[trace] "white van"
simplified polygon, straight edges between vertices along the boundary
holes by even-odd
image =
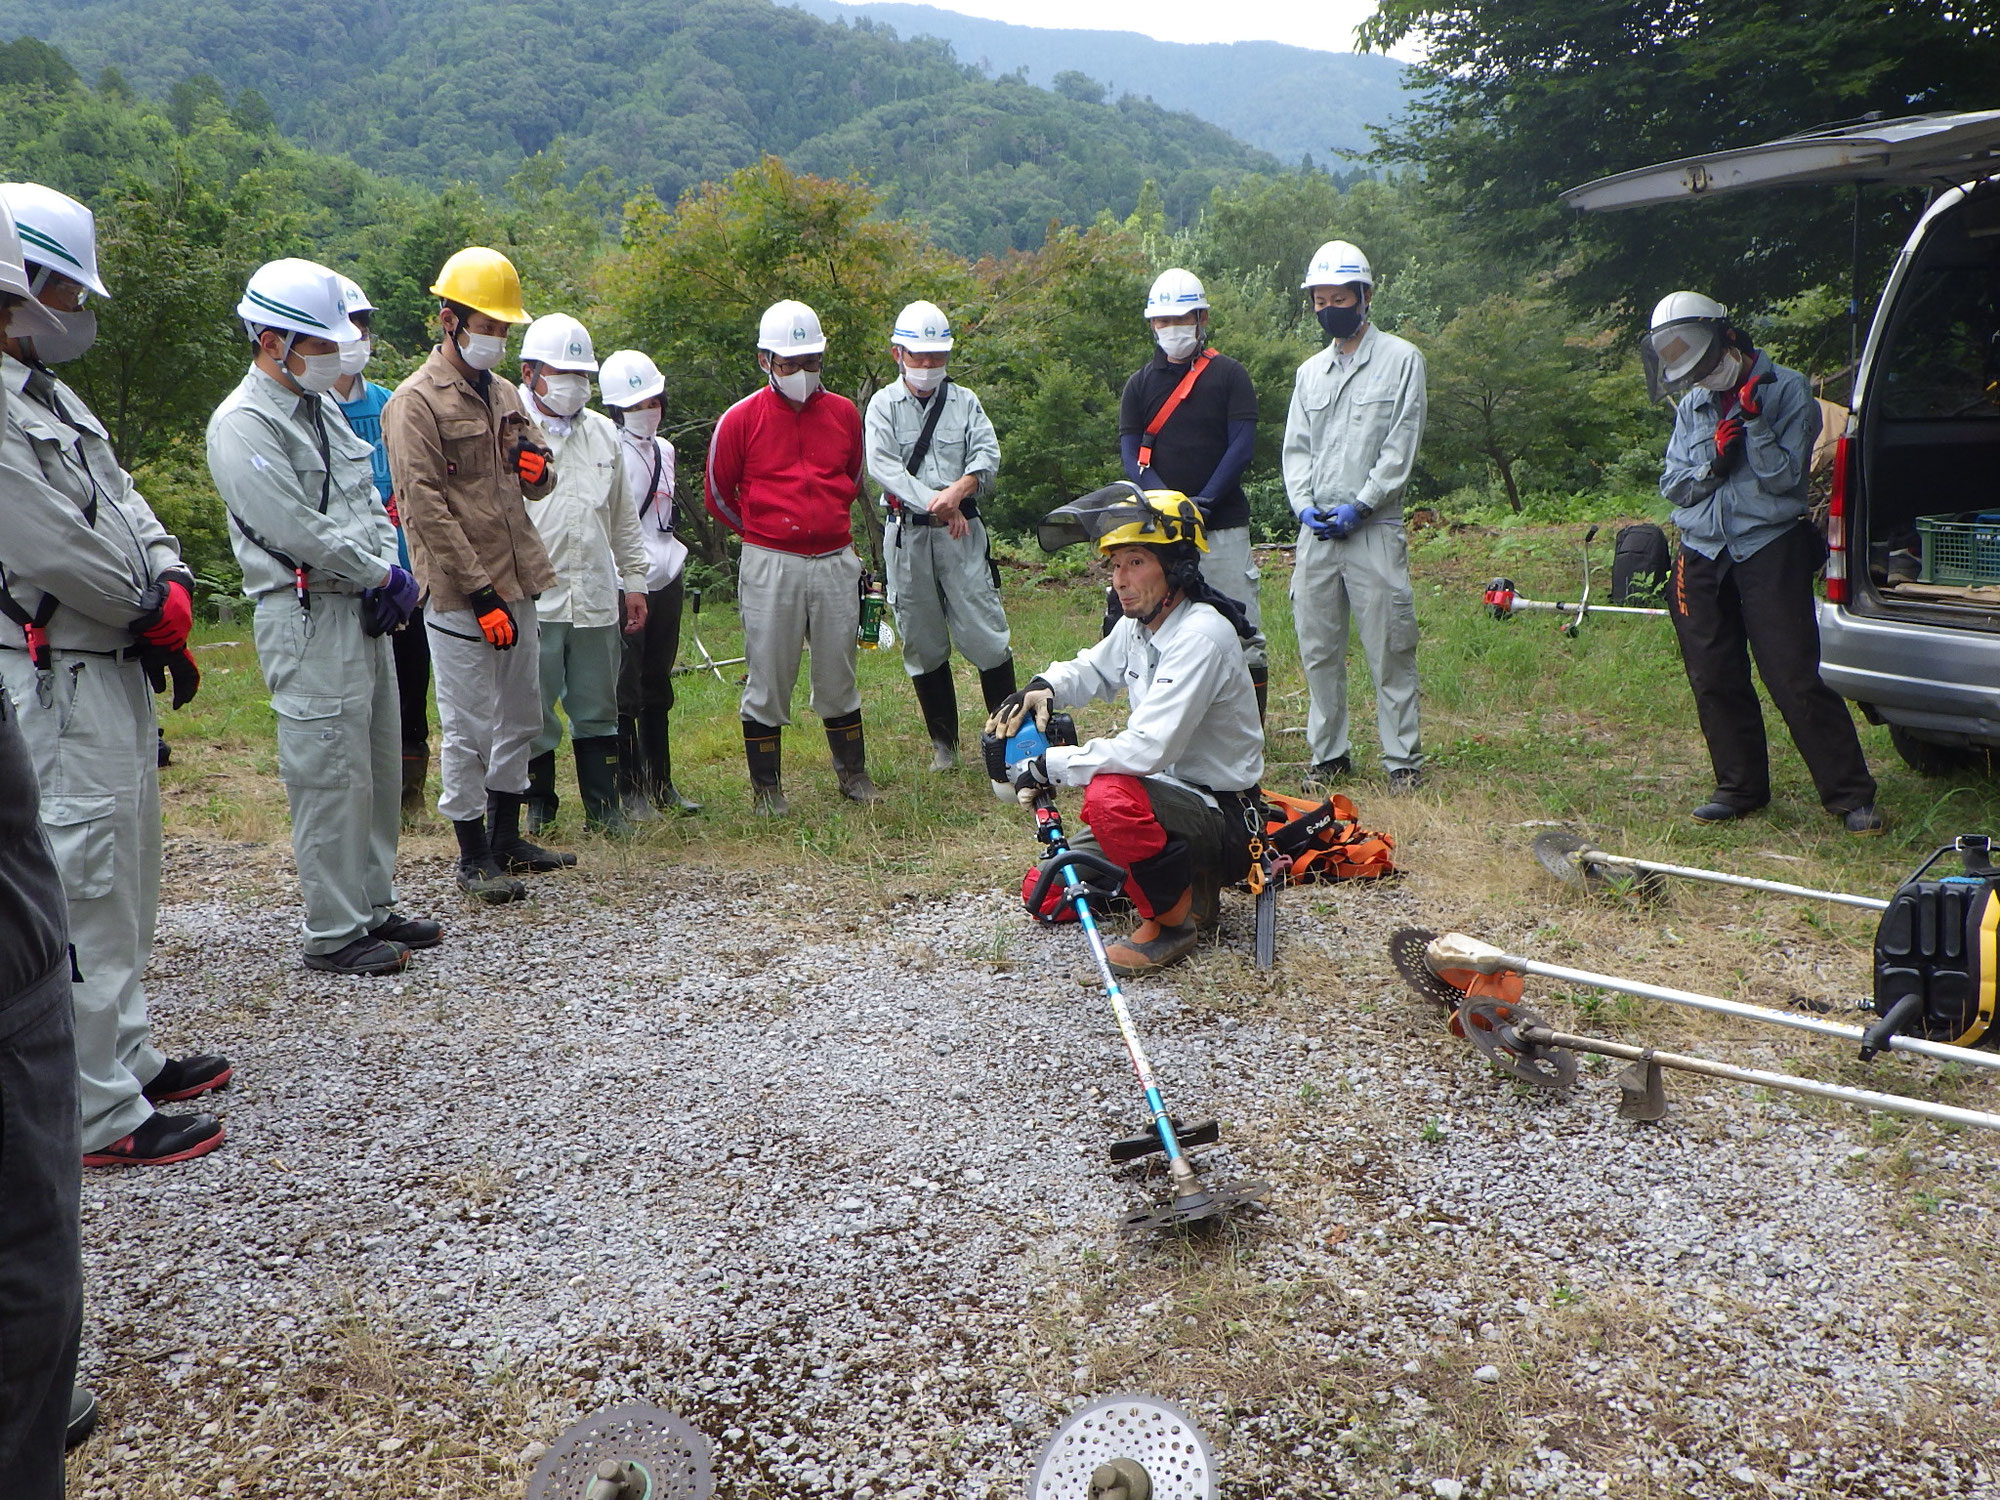
[[[1726,192],[1806,185],[1916,184],[1939,189],[1903,247],[1884,288],[1852,382],[1851,414],[1836,447],[1824,599],[1819,608],[1823,679],[1888,730],[1902,759],[1925,775],[1990,764],[1989,752],[2000,750],[2000,110],[1901,119],[1832,129],[1618,174],[1567,191],[1562,199],[1580,210],[1605,210],[1680,202]],[[1890,574],[1886,564],[1892,552],[1921,564]]]

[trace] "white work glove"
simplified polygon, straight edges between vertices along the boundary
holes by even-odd
[[[1046,732],[1054,699],[1053,689],[1036,677],[1025,688],[1010,694],[993,712],[985,724],[985,731],[1002,740],[1011,739],[1031,717],[1037,728]]]

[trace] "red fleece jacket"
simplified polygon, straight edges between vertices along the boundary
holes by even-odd
[[[807,556],[837,551],[851,542],[851,506],[857,495],[864,459],[862,424],[857,407],[844,396],[823,390],[814,393],[801,408],[796,408],[769,385],[732,406],[718,422],[708,450],[706,509],[751,545]]]

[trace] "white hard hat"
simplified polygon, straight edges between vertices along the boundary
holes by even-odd
[[[598,382],[603,401],[608,406],[623,408],[634,406],[664,392],[664,377],[652,359],[641,351],[624,349],[607,356],[600,369]]]
[[[42,338],[60,334],[63,326],[55,315],[41,305],[32,292],[23,252],[22,243],[4,196],[0,194],[0,291],[22,299],[21,303],[6,315],[5,332],[10,337],[26,339]]]
[[[595,372],[599,369],[589,332],[579,320],[566,314],[555,313],[544,315],[530,322],[523,336],[520,357],[523,361],[536,361],[549,368],[562,371]]]
[[[1210,307],[1201,280],[1183,268],[1170,268],[1158,276],[1150,289],[1144,315],[1148,319],[1166,316],[1176,316],[1195,311],[1206,311]]]
[[[1683,290],[1671,293],[1656,305],[1642,351],[1646,355],[1650,382],[1666,393],[1697,380],[1718,361],[1729,314],[1722,304],[1704,294]]]
[[[94,215],[84,204],[62,193],[35,183],[0,183],[0,194],[13,216],[27,262],[46,267],[103,297],[109,295],[97,268]]]
[[[1374,285],[1372,269],[1366,256],[1358,247],[1344,240],[1334,240],[1321,245],[1311,259],[1300,289],[1309,290],[1314,287],[1358,284],[1372,289]]]
[[[358,283],[347,276],[336,273],[346,302],[347,311],[351,317],[355,313],[365,312],[372,313],[377,310]]]
[[[948,319],[942,310],[932,302],[920,300],[907,305],[897,316],[891,342],[911,352],[951,352],[955,342]]]
[[[251,276],[236,311],[254,337],[256,328],[271,328],[292,333],[325,338],[338,343],[354,342],[366,336],[348,317],[346,300],[338,274],[321,264],[298,258],[284,258],[261,265]]]
[[[777,302],[766,309],[760,320],[757,348],[781,357],[791,357],[824,352],[826,341],[817,313],[803,302],[788,299]]]

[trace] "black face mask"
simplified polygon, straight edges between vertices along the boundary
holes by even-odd
[[[1316,310],[1316,317],[1324,333],[1333,341],[1352,337],[1362,326],[1366,318],[1366,304],[1358,302],[1350,307],[1327,307]]]

